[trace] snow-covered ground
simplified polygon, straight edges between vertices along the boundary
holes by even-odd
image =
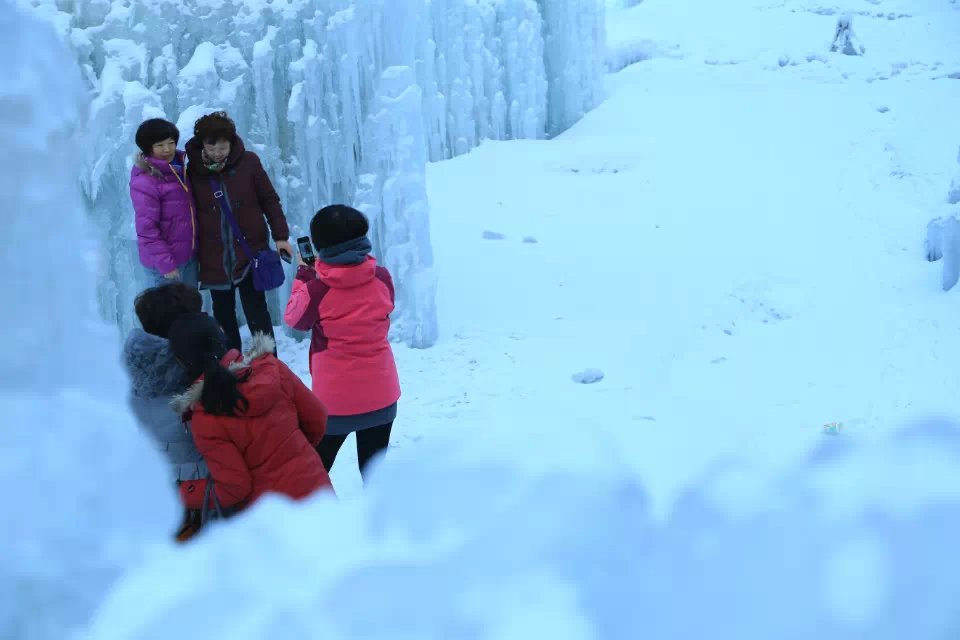
[[[868,53],[862,58],[827,53],[836,18],[823,5],[649,1],[609,17],[610,38],[656,43],[661,55],[611,76],[608,101],[556,141],[488,142],[469,155],[429,166],[428,184],[439,286],[441,341],[434,350],[399,350],[406,393],[397,425],[395,456],[417,456],[416,443],[445,431],[467,438],[522,437],[527,424],[552,424],[556,437],[575,443],[602,433],[616,441],[617,455],[640,470],[661,509],[679,487],[724,452],[780,467],[798,458],[823,437],[824,423],[842,422],[845,434],[882,432],[916,415],[959,413],[951,364],[960,358],[955,298],[939,290],[939,270],[924,260],[922,244],[926,221],[943,212],[960,142],[960,121],[948,106],[960,103],[960,51],[950,44],[960,28],[960,5],[944,1],[862,3],[877,18],[855,15],[854,26]],[[591,366],[607,374],[597,385],[575,385],[571,375]],[[339,476],[340,486],[358,487],[358,479]]]
[[[804,1],[647,0],[608,15],[611,68],[632,51],[647,59],[609,77],[609,99],[557,140],[486,142],[465,156],[431,165],[427,171],[441,338],[432,350],[397,349],[405,391],[389,457],[365,491],[346,447],[333,473],[340,503],[321,498],[300,507],[274,497],[184,549],[156,545],[122,577],[94,615],[84,639],[251,638],[625,639],[647,638],[949,638],[960,630],[955,540],[960,528],[960,437],[953,365],[960,355],[954,295],[941,290],[939,268],[925,261],[923,234],[930,218],[951,212],[945,197],[956,168],[960,124],[950,106],[960,104],[960,5],[948,0],[853,0],[845,6]],[[828,54],[839,10],[850,11],[865,57]],[[283,338],[281,356],[305,375],[307,345]]]

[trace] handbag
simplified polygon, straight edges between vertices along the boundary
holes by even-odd
[[[230,204],[224,190],[224,185],[215,178],[211,178],[211,184],[214,191],[213,195],[231,226],[234,235],[238,240],[252,267],[253,286],[258,291],[263,292],[275,289],[281,286],[285,280],[285,274],[279,253],[270,249],[263,250],[254,255],[234,215]]]

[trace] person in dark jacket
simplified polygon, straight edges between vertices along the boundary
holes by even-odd
[[[196,203],[199,229],[199,277],[201,288],[210,289],[213,303],[213,314],[227,335],[230,348],[240,350],[241,341],[236,311],[236,295],[238,291],[251,333],[263,333],[273,338],[274,332],[264,293],[254,289],[250,259],[233,230],[226,213],[222,209],[215,194],[222,192],[253,255],[269,248],[271,235],[279,252],[293,257],[293,249],[289,242],[289,231],[279,198],[257,154],[246,149],[242,140],[237,134],[235,125],[225,112],[215,112],[199,118],[195,124],[193,138],[186,143],[185,148],[189,161],[188,171]]]
[[[250,351],[245,356],[229,348],[225,335],[213,319],[203,314],[192,314],[179,318],[171,327],[170,342],[173,353],[196,382],[172,403],[177,412],[188,418],[195,443],[207,462],[211,478],[181,483],[179,494],[189,508],[203,509],[208,481],[213,483],[211,493],[225,512],[232,513],[244,509],[268,492],[280,493],[294,499],[302,499],[319,490],[332,490],[330,479],[315,448],[324,436],[327,418],[325,407],[295,374],[273,355],[274,340],[263,334],[255,334]]]
[[[170,403],[174,397],[186,391],[192,381],[172,353],[167,338],[171,326],[178,317],[200,312],[202,305],[201,294],[194,288],[186,284],[174,282],[142,292],[136,299],[135,310],[143,328],[134,328],[127,337],[123,351],[123,360],[131,382],[129,404],[140,426],[154,441],[170,464],[171,477],[177,484],[207,477],[207,467],[180,415],[171,408]],[[184,540],[198,524],[199,513],[188,509],[177,538]]]

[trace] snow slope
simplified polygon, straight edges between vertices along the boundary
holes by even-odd
[[[719,453],[745,455],[776,466],[799,458],[822,437],[822,424],[843,421],[847,432],[874,433],[926,412],[956,414],[955,383],[948,364],[960,356],[951,297],[940,292],[938,270],[923,260],[924,224],[940,211],[955,168],[960,122],[943,108],[960,98],[960,82],[946,76],[960,68],[960,52],[948,45],[960,24],[960,11],[950,2],[864,4],[883,18],[856,17],[855,27],[869,54],[860,58],[827,54],[836,19],[790,1],[781,8],[746,1],[723,7],[690,1],[682,3],[645,2],[611,19],[611,25],[633,24],[636,42],[654,42],[663,54],[611,76],[609,100],[560,138],[546,142],[489,143],[467,156],[432,165],[428,174],[438,270],[443,274],[438,301],[441,321],[454,337],[418,359],[412,383],[428,417],[426,434],[462,423],[551,421],[583,425],[576,435],[589,438],[598,424],[614,431],[630,463],[649,476],[658,505]],[[433,380],[419,386],[420,373],[451,367],[467,372],[462,394]],[[607,378],[595,385],[571,386],[570,375],[590,366],[603,370]],[[503,240],[484,240],[486,230],[506,236]],[[784,55],[801,63],[779,66]]]
[[[88,640],[185,636],[264,638],[632,639],[637,638],[950,638],[960,631],[954,540],[960,527],[960,434],[952,371],[960,350],[952,317],[954,297],[941,291],[939,270],[924,260],[925,221],[945,211],[944,194],[953,177],[960,124],[946,108],[960,99],[957,4],[942,0],[873,0],[855,4],[855,26],[865,57],[828,54],[839,6],[795,0],[710,3],[691,0],[646,0],[609,18],[624,47],[649,47],[651,58],[609,78],[610,99],[554,141],[487,142],[469,154],[427,168],[442,337],[433,350],[398,350],[405,393],[390,455],[362,495],[348,454],[333,469],[340,503],[320,498],[300,507],[273,498],[182,551],[170,549],[129,570],[106,600],[84,635]],[[305,346],[284,340],[279,352],[303,373]],[[577,385],[570,377],[591,368],[603,371],[603,380]]]
[[[148,547],[167,541],[180,514],[161,459],[125,409],[125,380],[118,361],[116,333],[96,318],[92,256],[94,244],[83,210],[74,165],[77,146],[73,135],[85,107],[79,71],[49,26],[19,11],[11,3],[0,3],[0,27],[8,54],[0,58],[0,130],[5,152],[0,160],[0,191],[6,195],[0,225],[4,246],[0,254],[0,297],[3,301],[0,329],[6,343],[0,358],[0,506],[4,531],[0,539],[0,637],[21,640],[64,639],[70,628],[85,621],[123,569],[140,561]]]

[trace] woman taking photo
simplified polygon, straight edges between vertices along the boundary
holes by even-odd
[[[236,296],[238,292],[251,333],[262,333],[273,338],[273,327],[264,291],[256,289],[253,275],[254,257],[269,248],[271,235],[279,252],[292,260],[293,250],[288,241],[289,231],[279,198],[257,155],[245,149],[243,141],[237,134],[235,125],[225,112],[216,112],[202,117],[195,122],[194,136],[185,146],[189,161],[188,170],[196,200],[200,235],[199,276],[201,287],[211,290],[213,313],[225,331],[231,349],[241,349],[241,342],[236,311]]]
[[[295,374],[273,355],[273,340],[262,334],[255,334],[251,350],[244,356],[228,347],[226,338],[215,320],[202,313],[182,316],[171,325],[169,339],[172,352],[194,382],[186,392],[173,400],[172,406],[189,424],[197,449],[207,463],[210,478],[180,483],[180,496],[187,508],[203,510],[209,482],[214,483],[209,492],[227,514],[246,508],[266,492],[280,493],[294,499],[302,499],[321,489],[332,489],[329,477],[316,450],[325,432],[327,413],[323,405]]]

